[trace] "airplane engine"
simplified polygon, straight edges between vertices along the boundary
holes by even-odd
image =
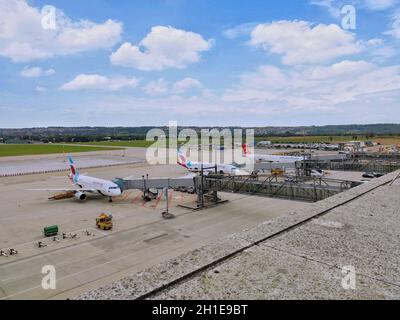
[[[87,197],[85,193],[80,192],[76,192],[74,195],[74,196],[76,199],[81,201],[85,201]]]

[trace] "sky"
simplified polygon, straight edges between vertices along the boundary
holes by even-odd
[[[45,0],[0,0],[0,128],[56,126],[162,126],[173,120],[184,126],[242,126],[246,127],[386,123],[400,123],[400,0],[290,0],[276,1],[254,0],[245,1],[227,0]]]

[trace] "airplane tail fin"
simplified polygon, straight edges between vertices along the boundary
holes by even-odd
[[[187,168],[187,160],[185,154],[182,149],[183,148],[178,148],[177,163],[178,164],[186,168]]]
[[[249,155],[248,147],[246,143],[243,143],[242,146],[243,155]]]
[[[70,174],[70,178],[72,182],[76,182],[77,178],[79,177],[79,173],[76,169],[74,165],[74,162],[71,156],[68,156],[68,158],[70,166],[71,173]]]

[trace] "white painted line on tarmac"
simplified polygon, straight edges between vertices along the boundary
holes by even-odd
[[[77,276],[78,275],[95,269],[115,262],[118,261],[125,259],[138,253],[136,252],[130,254],[114,259],[101,264],[96,265],[90,268],[62,277],[57,279],[57,281],[63,280],[68,278]],[[32,287],[18,292],[11,295],[7,295],[6,297],[0,298],[0,300],[5,300],[9,298],[14,297],[27,292],[37,289],[41,288],[41,285],[37,285],[39,286]]]
[[[9,266],[10,264],[15,265],[23,262],[30,261],[34,259],[47,256],[54,253],[52,250],[51,252],[39,253],[34,255],[28,256],[25,258],[22,257],[21,259],[13,261],[7,264],[0,264],[0,268],[3,268]],[[84,241],[89,240],[91,239],[86,239],[86,240],[78,242],[72,243],[68,243],[67,245],[63,246],[58,246],[57,249],[62,250],[66,250],[70,248],[74,248],[79,247],[83,245],[90,245]],[[88,229],[84,229],[76,230],[69,233],[73,233],[81,231],[92,230],[101,234],[105,237],[106,237],[112,234],[105,233],[99,230],[92,228],[86,228]],[[34,244],[35,242],[30,241],[32,242],[27,242],[23,244],[15,245],[14,247],[18,249],[20,247],[29,244]],[[66,239],[60,239],[60,241],[65,240],[73,240],[68,238]],[[48,244],[47,248],[51,247]],[[82,238],[78,238],[76,239],[80,239]],[[50,242],[53,243],[53,241]]]

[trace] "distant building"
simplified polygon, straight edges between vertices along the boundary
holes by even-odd
[[[358,141],[350,141],[348,142],[343,142],[339,143],[338,147],[339,151],[356,152],[360,152],[362,151],[366,144],[364,142]]]
[[[267,147],[272,145],[272,142],[270,141],[261,141],[257,143],[257,147]]]
[[[9,139],[11,140],[6,140],[5,143],[8,144],[32,144],[32,141],[19,139]]]
[[[372,147],[377,145],[377,143],[371,140],[367,140],[366,142],[365,140],[365,146],[368,147]]]

